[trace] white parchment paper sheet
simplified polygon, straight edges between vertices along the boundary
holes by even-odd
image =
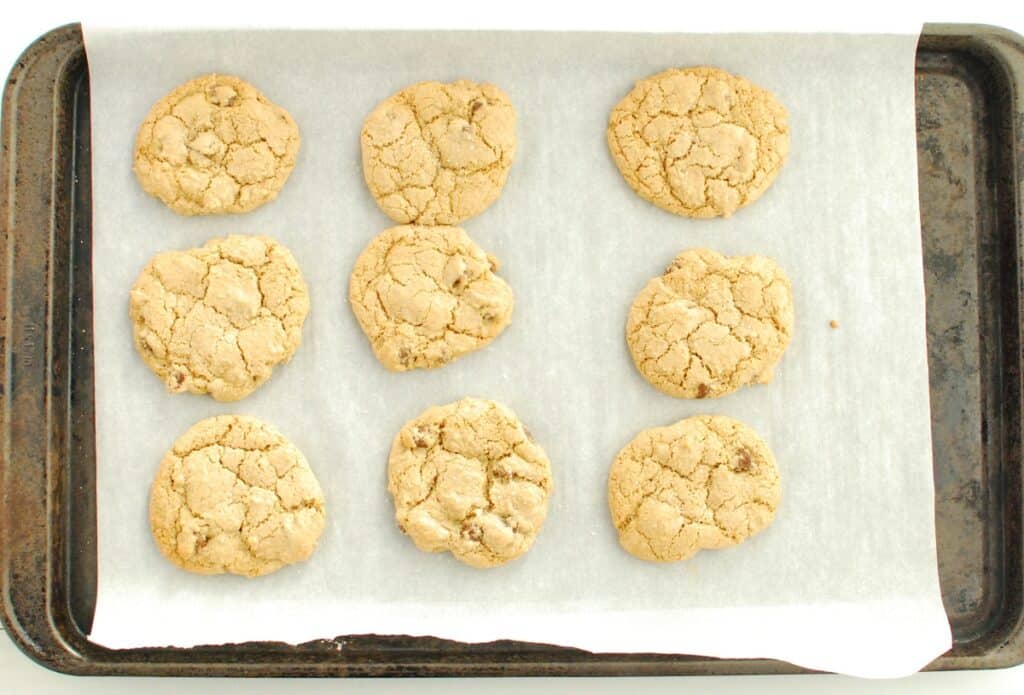
[[[356,633],[425,634],[467,641],[513,638],[603,651],[692,653],[728,657],[774,657],[815,668],[869,676],[901,675],[916,670],[951,645],[937,579],[914,116],[914,36],[368,32],[115,32],[86,29],[92,104],[94,302],[98,455],[99,593],[92,639],[112,647],[309,639]],[[503,195],[489,210],[463,225],[474,239],[499,258],[518,299],[512,325],[492,346],[437,371],[391,374],[377,364],[347,305],[347,280],[355,258],[372,236],[392,224],[377,208],[362,181],[358,137],[362,119],[380,100],[409,83],[464,77],[495,82],[508,91],[519,113],[517,158]],[[151,255],[232,232],[273,234],[294,251],[311,291],[312,310],[296,357],[252,396],[236,404],[167,393],[134,352],[127,309],[129,287]],[[161,558],[150,537],[147,521],[148,488],[162,455],[178,435],[204,416],[237,411],[275,424],[304,451],[325,489],[330,523],[312,560],[258,580],[188,575]],[[397,530],[385,484],[386,453],[397,428],[426,408],[468,395],[498,399],[514,409],[551,456],[556,486],[546,525],[528,556],[485,572],[418,550]],[[620,178],[603,140],[608,112],[638,79],[671,65],[713,64],[741,74],[773,91],[790,110],[792,153],[777,182],[759,202],[726,220],[693,221],[666,214],[638,198]],[[752,425],[774,448],[785,491],[775,524],[744,545],[670,565],[642,563],[620,550],[606,507],[606,472],[615,453],[638,431],[700,413],[730,414]],[[793,280],[797,331],[772,383],[712,401],[683,401],[659,394],[637,374],[622,338],[627,309],[635,293],[682,249],[706,245],[728,254],[762,253],[777,258]],[[297,166],[278,200],[248,215],[181,218],[142,192],[131,170],[135,131],[154,101],[188,78],[213,70],[243,76],[294,115],[304,139]]]

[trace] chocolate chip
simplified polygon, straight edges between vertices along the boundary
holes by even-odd
[[[750,452],[746,449],[742,449],[740,452],[738,457],[734,463],[733,468],[734,472],[749,472],[753,467]]]
[[[182,390],[187,377],[184,371],[178,370],[174,370],[171,374],[172,383],[171,386],[173,391],[180,391]]]
[[[697,398],[706,398],[709,392],[709,388],[707,384],[699,384],[697,392]]]
[[[471,116],[476,114],[475,113],[483,106],[483,102],[479,100],[474,100],[470,106],[470,112]]]
[[[436,439],[436,432],[431,429],[416,428],[412,430],[411,437],[413,443],[415,447],[420,448],[429,446],[432,441]]]
[[[206,96],[209,101],[217,106],[226,107],[236,106],[239,96],[236,90],[229,85],[221,84],[214,84],[207,88]]]

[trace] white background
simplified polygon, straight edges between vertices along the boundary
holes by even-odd
[[[267,9],[251,3],[243,14],[237,5],[202,2],[142,3],[110,2],[83,7],[81,3],[54,1],[43,6],[30,0],[19,7],[6,9],[0,28],[0,65],[12,65],[20,51],[38,35],[58,25],[73,21],[121,25],[155,24],[159,25],[364,26],[410,28],[553,28],[698,31],[710,29],[875,31],[909,29],[921,21],[979,22],[1000,25],[1024,34],[1024,4],[997,0],[961,2],[898,3],[863,0],[833,8],[818,2],[729,4],[680,2],[611,4],[598,8],[598,2],[561,5],[521,0],[509,2],[390,2],[368,7],[322,7],[293,0]],[[1024,686],[1024,668],[994,672],[923,674],[899,681],[868,682],[831,676],[569,680],[550,679],[471,681],[317,681],[311,682],[100,679],[73,679],[48,672],[26,660],[9,641],[0,638],[0,692],[204,692],[216,688],[221,691],[255,693],[284,692],[479,692],[511,693],[537,689],[543,692],[573,692],[582,687],[588,692],[675,692],[688,687],[711,693],[762,692],[885,692],[906,693],[1019,692]]]

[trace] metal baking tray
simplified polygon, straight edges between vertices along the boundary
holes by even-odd
[[[631,675],[794,673],[804,670],[772,659],[724,660],[686,655],[598,654],[554,646],[503,641],[472,645],[427,638],[361,635],[319,640],[296,646],[268,642],[181,648],[108,649],[88,641],[96,594],[96,543],[91,268],[90,113],[88,68],[79,25],[69,25],[44,35],[27,49],[12,70],[4,91],[0,180],[0,362],[4,374],[0,386],[0,584],[3,620],[10,637],[32,658],[51,669],[74,674],[281,676]],[[1024,513],[1022,509],[1021,258],[1024,218],[1024,40],[999,28],[963,25],[926,25],[917,50],[917,123],[933,432],[939,573],[955,646],[927,667],[932,670],[1006,667],[1024,662]]]

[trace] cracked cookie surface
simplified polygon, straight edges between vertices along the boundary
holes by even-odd
[[[497,199],[504,185],[515,154],[515,111],[507,95],[495,85],[460,80],[452,83],[424,82],[407,87],[379,104],[365,119],[361,135],[363,171],[366,183],[381,209],[396,222],[435,225],[457,224],[483,211]]]
[[[682,420],[672,425],[644,430],[620,451],[611,468],[608,481],[609,509],[623,549],[640,559],[663,562],[687,559],[703,549],[718,549],[738,544],[762,530],[772,521],[781,496],[779,473],[771,451],[751,428],[731,418],[719,416],[698,416]]]
[[[531,547],[545,519],[549,497],[553,487],[549,460],[512,411],[497,402],[467,397],[455,403],[432,407],[415,419],[405,424],[393,441],[388,464],[388,489],[394,499],[396,520],[401,530],[410,536],[419,549],[430,552],[451,551],[456,558],[469,565],[482,568],[503,564],[525,553]]]
[[[228,415],[204,419],[187,430],[164,456],[152,485],[150,500],[150,524],[155,542],[166,558],[183,569],[202,574],[229,573],[248,576],[261,576],[310,557],[325,526],[324,498],[318,482],[301,452],[274,428],[252,417]]]
[[[487,345],[510,324],[514,301],[512,289],[496,273],[498,261],[478,247],[460,227],[397,226],[386,230],[373,239],[356,261],[350,280],[349,295],[350,304],[379,361],[390,371],[403,371],[418,368],[435,368]]]
[[[161,253],[154,257],[141,272],[130,292],[130,312],[136,349],[152,371],[162,378],[171,393],[189,392],[209,395],[219,401],[233,401],[245,397],[271,376],[274,366],[289,360],[301,342],[301,328],[309,309],[309,296],[299,268],[290,250],[267,236],[233,235],[210,240],[203,247]]]
[[[273,200],[285,183],[295,164],[300,145],[298,127],[288,112],[270,101],[256,88],[236,77],[211,74],[196,78],[178,87],[155,104],[140,127],[136,138],[134,170],[143,190],[159,199],[175,212],[184,215],[197,215],[247,212]]]
[[[626,338],[633,361],[646,380],[662,392],[681,398],[713,398],[730,393],[745,385],[771,382],[774,367],[791,341],[794,313],[790,282],[780,267],[771,259],[760,256],[727,257],[709,249],[695,249],[682,252],[660,277],[652,278],[634,300],[627,317]]]
[[[740,77],[710,66],[667,70],[637,82],[634,88],[612,111],[606,136],[613,159],[628,184],[643,198],[668,211],[684,216],[699,218],[726,216],[759,198],[775,179],[789,151],[789,134],[786,111],[772,94]]]

